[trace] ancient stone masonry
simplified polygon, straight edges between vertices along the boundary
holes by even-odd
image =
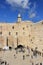
[[[34,23],[31,21],[22,21],[20,14],[18,15],[18,19],[16,23],[0,23],[0,48],[4,48],[2,47],[7,46],[14,47],[14,48],[18,46],[16,45],[22,45],[26,47],[26,46],[30,46],[28,47],[35,49],[37,46],[37,50],[42,52],[43,54],[43,21],[37,22],[39,23]]]

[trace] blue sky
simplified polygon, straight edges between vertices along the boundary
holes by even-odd
[[[37,21],[43,20],[43,0],[0,0],[0,22],[17,22],[17,17],[20,12],[22,19],[22,20],[26,21],[24,20],[30,20],[34,22],[39,22]]]

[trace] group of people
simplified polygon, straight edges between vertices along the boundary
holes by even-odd
[[[10,64],[6,62],[8,61],[3,61],[3,59],[0,59],[0,65],[8,65]]]

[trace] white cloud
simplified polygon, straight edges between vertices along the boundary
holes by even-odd
[[[32,3],[28,1],[30,0],[6,0],[7,2],[13,6],[16,4],[19,6],[23,7],[24,8],[29,8],[29,5]]]
[[[29,17],[32,18],[36,16],[36,13],[32,13],[32,15],[31,13]]]
[[[33,18],[36,17],[36,2],[32,5],[34,6],[30,9],[29,14],[29,18]]]
[[[20,12],[25,12],[25,10],[23,10],[27,8],[28,10],[29,19],[30,18],[36,17],[36,1],[35,3],[31,3],[30,0],[6,0],[6,3],[7,1],[10,5],[11,3],[12,8],[15,9],[17,8],[15,7],[22,7],[20,10]],[[34,5],[31,7],[29,6]],[[22,8],[23,8],[23,9],[22,10]]]

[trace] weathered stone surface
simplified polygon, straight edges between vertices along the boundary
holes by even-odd
[[[16,47],[18,42],[18,46],[20,44],[26,46],[28,46],[34,49],[35,49],[36,46],[38,50],[42,52],[43,52],[42,49],[43,51],[43,24],[42,23],[43,21],[37,22],[39,23],[34,23],[30,21],[25,21],[19,20],[22,22],[10,23],[0,23],[0,44],[2,44],[2,47],[7,45],[8,42],[8,46]],[[8,37],[8,41],[7,43],[7,39]],[[18,40],[17,41],[17,39],[18,39]]]

